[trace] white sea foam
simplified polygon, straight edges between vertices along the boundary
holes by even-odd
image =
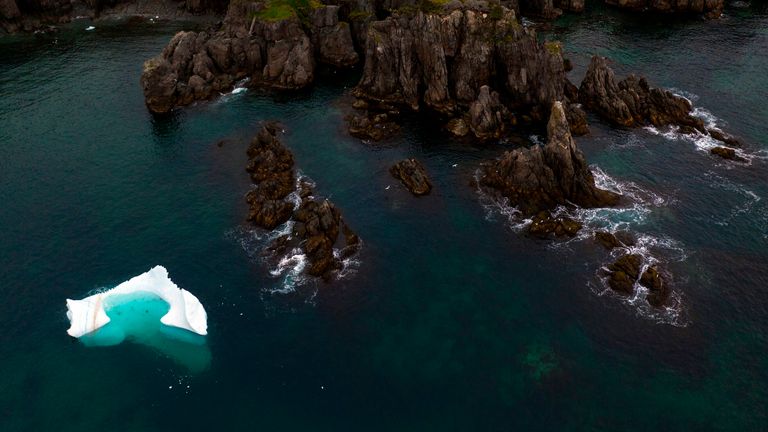
[[[734,206],[728,216],[722,220],[715,221],[716,224],[723,226],[728,226],[733,219],[739,216],[749,213],[763,198],[751,190],[747,189],[743,186],[713,172],[709,171],[703,175],[707,180],[709,185],[713,186],[726,191],[731,192],[731,195],[735,195],[740,197],[741,203]]]
[[[745,160],[748,165],[752,163],[755,159],[768,159],[768,152],[763,150],[753,153],[740,148],[733,148],[722,142],[715,139],[709,135],[697,131],[693,133],[681,133],[679,126],[667,126],[662,128],[658,128],[653,126],[647,126],[643,128],[652,134],[661,136],[670,141],[684,141],[692,143],[697,150],[709,155],[711,150],[715,147],[725,147],[732,148],[738,156]],[[721,125],[725,125],[725,122],[718,118],[713,113],[702,107],[694,107],[690,113],[694,117],[701,119],[705,124],[706,128],[723,132]],[[684,95],[677,94],[678,96],[685,97]]]
[[[549,242],[548,247],[558,250],[569,250],[575,242],[592,241],[596,231],[607,231],[613,233],[620,231],[635,231],[642,226],[653,209],[666,206],[673,202],[673,198],[644,189],[635,183],[628,181],[620,181],[610,176],[597,166],[592,164],[591,168],[597,187],[622,195],[624,203],[622,207],[594,208],[595,209],[557,207],[550,213],[555,217],[567,216],[580,222],[584,225],[575,238],[566,240]],[[645,263],[643,272],[648,265],[664,262],[684,260],[687,255],[681,244],[672,238],[641,233],[636,233],[635,246],[614,249],[609,256],[610,261],[602,265],[606,266],[620,255],[626,253],[641,254]],[[662,308],[654,308],[645,299],[648,290],[636,283],[635,292],[632,297],[614,296],[631,306],[642,316],[657,322],[680,326],[686,326],[680,293],[673,291],[670,296],[669,305]],[[479,170],[475,174],[479,201],[486,211],[486,219],[490,221],[501,215],[513,231],[522,232],[531,223],[531,219],[522,218],[522,214],[516,207],[510,206],[508,200],[485,192],[479,185]],[[594,291],[601,296],[613,292],[607,285],[604,277],[598,276],[599,285]],[[663,260],[657,256],[664,256]],[[667,277],[668,284],[671,277]]]
[[[314,284],[315,278],[309,277],[304,274],[308,259],[301,249],[297,247],[290,250],[275,263],[272,257],[263,255],[264,248],[279,238],[285,236],[290,240],[296,222],[289,220],[267,233],[262,229],[239,227],[225,234],[226,237],[238,243],[246,252],[251,259],[262,261],[268,266],[270,276],[280,280],[278,286],[265,289],[269,294],[287,294],[295,292],[301,287]],[[301,196],[302,186],[305,184],[312,188],[316,187],[314,181],[298,170],[294,190],[285,198],[286,202],[292,203],[295,211],[300,207],[302,200]],[[342,267],[335,276],[339,279],[348,277],[356,272],[361,262],[354,256],[341,260]],[[336,258],[341,258],[341,250],[334,248],[333,253]]]

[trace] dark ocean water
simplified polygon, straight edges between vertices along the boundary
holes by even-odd
[[[542,36],[561,39],[575,66],[570,79],[580,82],[592,52],[612,57],[618,76],[634,71],[693,100],[700,113],[743,139],[748,165],[735,165],[708,156],[706,142],[681,138],[665,131],[611,129],[592,118],[592,134],[577,140],[602,181],[633,197],[626,209],[584,213],[588,226],[629,229],[641,238],[642,253],[659,261],[673,282],[676,306],[658,312],[605,292],[596,271],[611,258],[589,239],[555,243],[526,238],[470,185],[479,162],[499,155],[509,144],[478,146],[452,141],[435,125],[417,116],[407,122],[402,136],[387,145],[365,144],[343,133],[344,94],[356,81],[356,75],[326,74],[314,89],[288,97],[246,91],[179,111],[172,119],[155,120],[146,111],[138,82],[142,61],[158,53],[181,24],[131,27],[101,24],[91,33],[78,24],[54,37],[13,37],[0,40],[0,404],[0,431],[310,430],[622,430],[765,430],[768,425],[768,134],[768,15],[758,10],[733,10],[722,21],[643,22],[632,16],[599,10],[560,20]],[[244,195],[250,184],[244,169],[246,144],[264,119],[280,119],[287,127],[286,141],[303,173],[316,182],[316,192],[332,199],[365,242],[356,267],[334,284],[301,283],[285,272],[273,277],[257,255],[267,236],[244,225]],[[109,347],[89,347],[66,336],[65,298],[80,298],[138,275],[159,264],[167,267],[174,282],[197,295],[208,311],[209,334],[205,345],[151,347],[129,342]],[[417,199],[409,195],[386,171],[393,162],[412,155],[424,161],[435,183],[433,195]]]

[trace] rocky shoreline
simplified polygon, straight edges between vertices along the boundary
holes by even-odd
[[[645,78],[631,75],[618,82],[606,58],[593,56],[584,80],[577,86],[566,77],[571,68],[560,41],[540,41],[533,28],[523,25],[519,12],[535,10],[551,19],[553,2],[504,2],[392,4],[383,15],[380,5],[360,1],[330,5],[300,1],[283,10],[268,2],[240,2],[230,4],[224,22],[203,32],[178,32],[160,54],[145,62],[141,80],[148,110],[159,115],[198,100],[204,100],[231,88],[239,80],[247,80],[250,86],[290,91],[313,85],[319,64],[339,69],[362,64],[361,79],[351,92],[353,113],[347,116],[349,135],[376,142],[399,134],[401,117],[427,111],[453,135],[475,142],[500,141],[524,129],[547,129],[547,143],[508,149],[498,159],[482,164],[475,184],[485,193],[517,209],[521,218],[529,219],[528,234],[542,238],[575,237],[583,226],[571,213],[575,209],[611,207],[622,204],[622,195],[598,188],[590,168],[573,137],[589,133],[587,111],[616,127],[673,127],[686,134],[706,135],[724,144],[711,153],[738,161],[732,146],[740,145],[735,138],[694,116],[691,102],[666,90],[652,87]],[[296,180],[291,153],[278,141],[278,125],[267,123],[249,148],[249,172],[256,187],[247,196],[250,222],[269,231],[290,221],[293,231],[278,238],[266,249],[278,259],[298,248],[309,258],[308,274],[328,279],[339,269],[343,258],[355,253],[360,243],[331,202],[314,199],[310,184]],[[628,252],[606,268],[607,286],[623,296],[633,294],[637,282],[648,290],[647,302],[660,308],[669,296],[668,284],[659,269]],[[416,196],[428,195],[433,186],[422,163],[408,158],[392,166],[389,172]],[[611,249],[628,247],[624,242],[604,234],[599,240]],[[583,9],[583,3],[559,1],[557,7],[575,11]]]
[[[227,0],[0,0],[0,34],[47,30],[81,17],[95,19],[106,16],[141,16],[165,19],[186,19],[197,16],[221,17],[227,14],[231,6],[239,8],[243,5],[267,8],[276,5],[276,13],[267,14],[271,18],[285,16],[286,7],[293,8],[297,5],[320,5],[311,1],[283,1],[231,2]],[[357,47],[364,47],[369,25],[387,15],[395,13],[408,13],[418,10],[435,12],[463,7],[465,2],[429,0],[331,0],[326,3],[343,9],[343,21],[347,23]],[[544,20],[552,20],[566,13],[582,13],[585,9],[585,0],[524,0],[480,1],[466,3],[471,8],[496,15],[501,7],[511,10],[517,14]],[[675,16],[701,16],[709,19],[720,18],[725,4],[724,0],[690,0],[673,3],[644,0],[601,0],[609,6],[634,12]],[[328,52],[334,58],[338,53]],[[324,37],[323,31],[316,36]]]

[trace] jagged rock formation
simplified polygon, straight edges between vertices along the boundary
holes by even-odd
[[[650,12],[686,14],[700,14],[710,18],[717,18],[721,16],[724,5],[724,0],[682,0],[674,1],[652,0],[605,0],[606,4],[628,10]]]
[[[605,231],[598,231],[594,233],[595,240],[609,250],[619,247],[624,247],[633,246],[635,243],[634,239],[630,233],[623,231],[612,233]]]
[[[576,145],[570,133],[565,113],[561,102],[555,102],[552,106],[548,127],[548,143],[543,146],[538,145],[506,152],[495,162],[483,166],[478,184],[485,189],[508,199],[510,205],[517,207],[524,216],[534,215],[544,210],[551,210],[560,205],[569,205],[573,204],[584,207],[600,207],[616,205],[620,197],[612,192],[598,189],[595,185],[593,176],[582,154]]]
[[[646,300],[649,304],[655,307],[661,307],[665,305],[671,293],[665,279],[660,273],[656,264],[646,265],[642,255],[634,253],[624,253],[602,270],[607,278],[608,287],[616,293],[627,296],[634,294],[637,283],[647,289]],[[635,243],[630,233],[620,231],[615,234],[603,231],[597,231],[594,238],[607,249],[625,248],[626,250]]]
[[[355,96],[365,100],[402,106],[415,110],[425,108],[449,117],[460,117],[480,139],[496,137],[503,133],[505,124],[514,122],[513,112],[528,115],[535,121],[545,121],[551,102],[563,99],[564,66],[559,44],[539,44],[533,31],[525,28],[520,24],[514,11],[501,6],[487,13],[453,2],[437,12],[427,13],[420,10],[409,13],[396,13],[383,20],[371,23],[366,39],[364,72],[360,82],[354,92]]]
[[[666,90],[658,88],[651,88],[645,78],[631,75],[617,83],[613,71],[608,65],[606,57],[593,56],[586,75],[579,89],[579,99],[585,107],[616,125],[628,127],[651,125],[660,127],[673,125],[680,127],[682,132],[707,134],[716,139],[733,144],[738,143],[735,139],[720,131],[706,126],[703,120],[693,116],[691,103],[685,98],[677,96]]]
[[[664,278],[659,271],[655,264],[645,265],[643,257],[638,254],[623,254],[606,268],[608,286],[614,291],[622,295],[631,296],[635,291],[637,283],[647,289],[646,300],[651,306],[658,307],[664,306],[667,302],[671,293],[669,288]]]
[[[293,213],[294,205],[286,199],[295,189],[294,159],[292,154],[279,140],[277,136],[280,126],[276,123],[267,123],[252,141],[247,151],[249,162],[246,169],[249,173],[252,181],[256,186],[245,196],[250,208],[248,220],[256,225],[266,229],[273,229],[287,221]]]
[[[424,166],[416,159],[410,158],[397,163],[390,168],[390,173],[397,179],[413,194],[417,196],[428,194],[431,190],[432,186]]]
[[[67,23],[77,16],[86,16],[92,18],[113,14],[150,15],[150,16],[175,17],[189,16],[193,14],[210,13],[223,13],[229,4],[229,0],[156,0],[149,2],[140,2],[136,0],[0,0],[0,32],[13,33],[19,31],[34,31],[53,24]]]
[[[267,229],[273,229],[290,220],[294,221],[291,233],[277,238],[266,250],[277,262],[294,248],[300,248],[307,255],[308,265],[305,271],[311,275],[329,279],[335,271],[342,269],[342,260],[356,253],[360,246],[360,240],[345,223],[338,209],[328,199],[322,200],[314,197],[311,184],[296,180],[293,155],[278,139],[281,126],[273,121],[264,125],[252,142],[248,149],[249,164],[247,168],[255,187],[245,196],[250,208],[248,220],[258,226]]]
[[[281,89],[296,89],[305,87],[313,82],[316,60],[338,67],[353,65],[358,59],[353,47],[349,25],[338,21],[339,6],[311,6],[302,12],[309,17],[308,24],[303,23],[295,11],[280,19],[266,18],[264,2],[235,2],[230,5],[224,24],[220,29],[204,32],[181,32],[175,35],[161,54],[145,62],[141,82],[148,108],[154,113],[166,113],[175,106],[188,104],[196,100],[206,99],[219,92],[230,89],[237,80],[249,78],[252,84]]]

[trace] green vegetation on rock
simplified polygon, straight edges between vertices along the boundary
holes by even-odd
[[[279,21],[287,19],[293,16],[304,17],[308,15],[309,11],[322,6],[321,2],[317,0],[271,0],[266,3],[266,7],[262,10],[256,13],[256,17],[262,20],[269,21]]]

